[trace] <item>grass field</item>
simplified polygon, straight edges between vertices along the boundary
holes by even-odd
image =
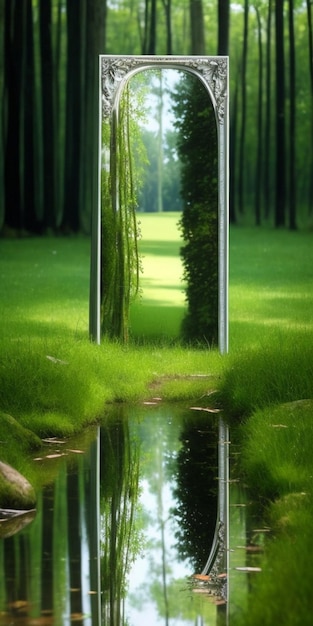
[[[139,244],[142,270],[141,276],[139,297],[131,306],[131,335],[137,339],[158,339],[170,341],[179,338],[180,327],[186,307],[183,278],[183,269],[180,256],[180,248],[183,243],[177,226],[179,214],[167,214],[161,215],[152,213],[139,216],[142,237]]]
[[[205,390],[214,388],[217,384],[229,416],[246,414],[253,409],[271,403],[311,397],[313,351],[312,330],[313,295],[311,290],[313,259],[312,235],[308,232],[277,231],[253,228],[232,228],[230,234],[230,287],[229,292],[230,354],[222,358],[216,350],[185,348],[176,342],[185,306],[179,250],[181,243],[177,226],[178,214],[140,215],[142,235],[140,250],[142,259],[141,294],[138,302],[132,305],[131,322],[132,337],[141,342],[124,346],[104,341],[100,347],[90,344],[88,338],[89,284],[89,242],[87,238],[43,238],[0,241],[0,271],[2,287],[0,344],[2,361],[0,399],[2,409],[41,427],[40,414],[44,411],[46,430],[52,427],[69,431],[101,411],[107,401],[118,400],[133,401],[149,393],[149,386],[156,378],[164,380],[163,393],[170,399],[205,396]],[[204,379],[184,380],[191,374],[209,375],[211,383]],[[71,367],[56,367],[59,362],[69,363]]]
[[[272,229],[242,228],[233,227],[230,232],[229,297],[230,350],[258,345],[268,341],[269,335],[285,335],[286,331],[291,334],[300,331],[313,332],[313,295],[311,287],[313,275],[312,265],[313,259],[312,232],[300,232],[276,231]],[[131,321],[134,335],[146,332],[147,336],[155,328],[156,334],[168,331],[168,336],[178,336],[180,323],[186,306],[184,295],[183,272],[179,254],[179,249],[182,243],[177,226],[178,216],[174,214],[163,215],[151,214],[144,214],[141,218],[142,239],[140,246],[142,256],[143,272],[141,280],[142,294],[141,301],[133,305]]]
[[[313,258],[312,233],[280,231],[252,228],[232,228],[230,234],[230,284],[229,289],[230,353],[222,357],[214,350],[181,346],[177,340],[185,305],[179,252],[180,244],[176,215],[141,215],[142,239],[140,243],[142,257],[141,300],[131,308],[132,337],[142,341],[125,346],[105,340],[99,347],[88,340],[89,278],[89,241],[85,238],[55,238],[0,241],[1,308],[0,361],[0,408],[6,443],[1,448],[1,457],[34,478],[33,464],[22,466],[28,444],[26,433],[31,431],[39,435],[71,435],[94,420],[105,417],[105,404],[112,401],[140,402],[156,393],[165,399],[197,402],[199,406],[222,406],[231,425],[235,419],[240,425],[243,473],[251,482],[252,492],[261,496],[263,522],[273,527],[275,540],[268,542],[264,556],[264,575],[252,589],[250,612],[233,620],[234,626],[271,626],[281,620],[285,626],[310,626],[312,618],[311,523],[313,512],[312,478],[313,350]],[[17,431],[23,445],[18,449],[17,432],[3,413],[11,414],[28,431]]]
[[[313,258],[312,233],[280,231],[252,228],[231,228],[230,235],[229,318],[230,322],[230,351],[265,343],[272,333],[286,338],[296,332],[313,332],[313,294],[312,290]],[[88,335],[89,287],[89,242],[87,238],[45,238],[41,239],[2,240],[0,247],[0,268],[2,288],[1,301],[1,321],[3,333],[18,336],[57,336],[64,333],[68,337],[83,337]],[[131,325],[133,335],[162,335],[164,340],[178,336],[180,322],[184,313],[185,303],[182,276],[183,272],[179,254],[181,242],[177,226],[178,213],[164,215],[148,214],[140,215],[142,238],[140,243],[143,271],[141,275],[141,296],[132,306]]]

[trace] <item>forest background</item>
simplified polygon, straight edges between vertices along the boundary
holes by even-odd
[[[296,0],[244,0],[234,3],[221,0],[0,0],[0,39],[3,52],[0,58],[1,117],[2,125],[0,152],[0,228],[3,236],[23,236],[27,234],[90,233],[91,211],[97,200],[98,142],[98,54],[230,55],[230,222],[291,228],[309,227],[313,217],[313,73],[312,2]]]

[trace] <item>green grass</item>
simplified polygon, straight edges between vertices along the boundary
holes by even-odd
[[[179,340],[179,328],[185,307],[179,253],[178,215],[141,215],[143,237],[141,243],[143,274],[141,279],[142,297],[131,310],[132,341],[127,347],[105,340],[99,347],[88,341],[89,241],[84,238],[5,240],[0,241],[1,309],[0,364],[0,410],[16,418],[20,424],[41,437],[49,435],[72,435],[104,415],[109,402],[140,402],[155,395],[174,401],[181,400],[204,406],[219,403],[225,410],[226,420],[240,422],[242,456],[241,469],[253,492],[262,498],[264,519],[273,527],[275,540],[267,542],[263,565],[264,574],[254,587],[248,612],[235,624],[271,626],[283,617],[285,626],[309,625],[307,607],[311,597],[312,579],[311,571],[312,535],[310,528],[313,511],[311,482],[312,470],[311,452],[313,436],[311,403],[281,404],[312,398],[313,362],[313,301],[312,282],[313,250],[311,233],[245,228],[231,228],[230,240],[230,353],[222,357],[217,351],[181,346]],[[12,439],[11,421],[1,428],[8,441],[1,443],[1,458],[23,467],[23,456],[36,439],[27,443],[22,430]]]
[[[309,626],[312,622],[312,570],[310,562],[313,548],[311,527],[313,512],[312,476],[313,468],[312,452],[313,430],[313,400],[306,400],[256,411],[241,426],[241,468],[250,487],[249,497],[255,503],[259,502],[258,518],[263,517],[263,524],[267,525],[271,532],[264,546],[264,555],[261,562],[262,573],[252,577],[247,609],[240,615],[235,615],[233,620],[234,626],[271,626],[281,620],[288,626]]]
[[[183,278],[183,269],[180,257],[180,249],[182,242],[177,224],[179,219],[179,214],[175,213],[164,214],[160,220],[160,215],[152,213],[139,216],[140,228],[142,237],[139,243],[142,269],[140,283],[140,296],[131,306],[131,335],[134,340],[144,342],[148,341],[171,342],[179,340],[180,328],[186,307]]]
[[[70,433],[103,413],[107,401],[138,401],[150,393],[149,387],[158,377],[163,379],[162,392],[169,399],[189,398],[206,399],[206,392],[218,387],[220,401],[226,409],[227,417],[247,415],[255,409],[269,404],[310,397],[312,374],[312,323],[313,295],[309,287],[313,257],[310,232],[293,233],[260,229],[231,229],[230,244],[230,354],[222,358],[215,350],[184,348],[178,343],[179,324],[185,307],[179,249],[181,243],[177,226],[178,214],[154,215],[140,215],[143,238],[140,243],[143,269],[141,281],[142,297],[133,307],[131,321],[134,340],[127,347],[105,341],[99,348],[88,341],[89,277],[89,242],[87,238],[57,238],[14,240],[2,240],[0,251],[0,273],[2,282],[0,387],[0,406],[42,434],[50,431]],[[209,375],[208,379],[183,379],[193,374]]]
[[[291,344],[297,333],[313,333],[313,319],[312,266],[313,256],[312,233],[305,231],[293,232],[278,230],[252,228],[242,229],[232,228],[230,234],[230,350],[273,343],[271,338],[276,335],[283,341]]]

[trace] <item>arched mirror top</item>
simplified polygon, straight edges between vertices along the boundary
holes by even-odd
[[[140,71],[151,69],[170,69],[184,71],[197,76],[207,89],[212,101],[219,125],[224,124],[226,109],[227,111],[226,101],[228,93],[228,57],[200,57],[194,56],[190,57],[162,56],[120,56],[102,55],[100,59],[102,112],[103,117],[109,117],[121,90],[129,78]]]

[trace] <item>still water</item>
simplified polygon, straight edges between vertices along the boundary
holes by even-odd
[[[247,568],[245,500],[235,478],[229,481],[228,462],[229,441],[227,428],[217,415],[180,406],[168,405],[157,401],[137,407],[113,406],[108,412],[101,428],[88,429],[83,438],[75,441],[48,440],[41,455],[32,460],[42,476],[43,487],[39,493],[35,518],[19,532],[0,540],[0,625],[52,625],[61,626],[78,622],[86,626],[225,626],[230,623],[230,606],[241,611],[246,601],[250,573],[258,568]]]

